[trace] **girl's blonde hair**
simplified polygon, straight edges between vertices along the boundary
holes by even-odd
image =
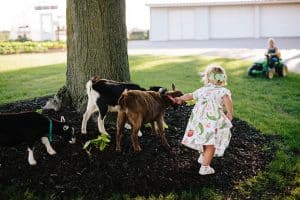
[[[270,42],[274,42],[272,43],[275,44],[275,42],[274,38],[269,38],[268,41],[268,45]]]
[[[215,64],[213,64],[208,66],[207,65],[206,71],[205,69],[204,75],[202,79],[205,85],[209,83],[213,83],[215,85],[219,86],[223,86],[227,85],[227,77],[225,69],[219,65]]]

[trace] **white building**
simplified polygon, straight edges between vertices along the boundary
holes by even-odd
[[[33,0],[28,1],[28,5],[26,5],[18,15],[18,18],[11,30],[10,39],[16,39],[20,36],[23,37],[25,33],[27,38],[35,41],[56,40],[66,40],[66,5],[65,1],[59,0]]]
[[[150,6],[150,40],[155,41],[180,40],[199,40],[216,39],[239,38],[283,37],[300,37],[300,0],[149,0],[146,5]]]

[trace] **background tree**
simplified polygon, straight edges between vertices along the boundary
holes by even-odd
[[[62,88],[59,94],[63,101],[63,106],[71,103],[76,108],[82,111],[86,96],[85,85],[91,76],[98,75],[102,78],[105,78],[120,81],[130,81],[127,48],[127,35],[125,19],[125,0],[67,0],[67,62],[66,87]]]

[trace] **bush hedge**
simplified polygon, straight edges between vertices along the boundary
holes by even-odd
[[[8,41],[4,42],[0,42],[0,54],[4,55],[7,54],[27,53],[47,52],[48,51],[54,49],[66,49],[66,44],[67,43],[58,41],[54,42],[50,41],[44,42],[34,42],[30,41],[22,42],[13,42]]]

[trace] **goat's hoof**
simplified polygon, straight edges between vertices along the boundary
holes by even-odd
[[[116,148],[116,153],[121,153],[121,149],[120,148]]]
[[[83,134],[87,134],[87,131],[85,130],[81,130],[82,135]]]
[[[100,132],[101,135],[105,135],[109,137],[111,136],[106,132]]]
[[[141,152],[142,150],[140,146],[136,148],[134,148],[135,153],[136,152]]]
[[[36,164],[38,163],[34,160],[32,161],[31,161],[28,163],[32,166],[38,165]]]
[[[51,155],[55,155],[56,153],[57,152],[53,150],[48,152],[50,156]]]
[[[143,135],[141,131],[139,131],[138,134],[139,138],[140,137]]]
[[[164,143],[163,146],[165,149],[170,150],[171,148],[171,147],[168,143]]]
[[[151,135],[154,136],[158,136],[158,134],[156,132],[152,131],[151,130]]]

